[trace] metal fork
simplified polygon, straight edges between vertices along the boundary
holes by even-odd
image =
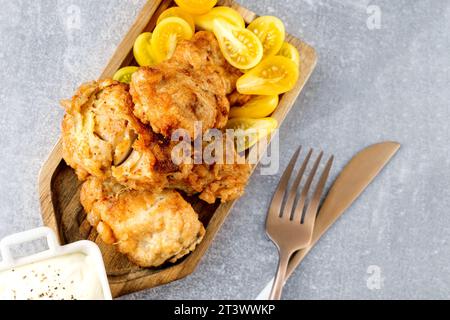
[[[302,147],[299,147],[293,156],[281,179],[277,189],[273,197],[266,221],[266,233],[272,241],[277,247],[279,252],[279,261],[278,268],[274,283],[270,297],[271,300],[280,300],[283,286],[284,286],[285,276],[289,260],[293,253],[308,246],[311,240],[314,224],[323,190],[327,180],[334,158],[332,155],[326,165],[309,202],[305,210],[305,205],[308,193],[323,156],[322,151],[317,158],[306,182],[299,196],[297,196],[299,186],[314,150],[310,149],[292,185],[291,189],[287,192],[289,180],[291,179],[292,173],[300,153]],[[285,198],[285,203],[282,209],[282,205]]]

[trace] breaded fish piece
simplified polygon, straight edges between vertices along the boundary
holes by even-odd
[[[233,142],[224,137],[222,148],[217,150],[222,156],[221,160],[219,155],[218,161],[199,164],[194,164],[189,175],[175,179],[169,179],[169,185],[173,188],[181,190],[188,194],[199,194],[199,198],[209,203],[215,203],[217,199],[221,199],[222,203],[234,200],[242,196],[252,171],[252,166],[246,163],[244,158],[236,152]],[[203,147],[205,154],[206,143]]]
[[[157,267],[169,261],[173,263],[195,249],[202,240],[205,234],[205,230],[197,215],[189,203],[185,201],[177,191],[167,190],[161,192],[143,191],[129,191],[111,180],[103,182],[96,178],[89,178],[83,185],[81,193],[81,202],[87,212],[89,223],[96,228],[102,239],[105,243],[116,246],[118,251],[128,256],[131,261],[142,267]]]
[[[149,127],[145,132],[140,133],[134,144],[131,152],[125,161],[121,165],[111,167],[112,176],[120,183],[134,190],[147,190],[160,191],[167,187],[169,179],[181,179],[187,177],[190,173],[192,169],[192,164],[184,164],[176,165],[172,160],[172,151],[176,144],[160,136],[153,133]]]
[[[68,165],[75,169],[76,173],[80,180],[84,180],[90,175],[104,178],[110,175],[110,169],[112,165],[117,165],[124,161],[128,155],[137,136],[139,125],[132,113],[133,104],[128,91],[128,86],[112,80],[104,80],[99,82],[91,82],[81,85],[71,100],[61,102],[66,111],[62,124],[62,134],[63,156]]]
[[[203,164],[195,166],[192,173],[184,181],[188,187],[187,190],[191,189],[200,192],[199,198],[208,203],[215,203],[218,198],[223,203],[234,200],[235,200],[242,196],[246,187],[251,171],[251,166],[244,164],[219,164],[207,165]]]
[[[239,70],[228,63],[222,53],[218,42],[213,33],[205,31],[201,31],[196,33],[190,41],[183,41],[177,46],[176,51],[172,59],[174,63],[178,63],[182,62],[187,63],[193,68],[199,71],[206,66],[211,67],[212,63],[216,68],[207,69],[210,73],[219,73],[220,80],[225,88],[226,95],[232,93],[236,88],[236,81],[244,74]]]
[[[134,113],[144,124],[150,125],[155,133],[159,133],[169,139],[177,129],[185,129],[192,139],[212,128],[223,128],[227,123],[230,106],[226,95],[233,92],[237,80],[242,73],[227,63],[221,52],[217,41],[211,32],[199,32],[190,40],[181,41],[177,47],[172,58],[154,67],[143,67],[133,74],[130,89],[135,104]],[[202,122],[202,130],[198,132],[194,131],[196,122]]]
[[[90,175],[103,179],[113,177],[122,184],[134,189],[144,189],[161,190],[167,186],[168,177],[177,176],[181,178],[187,174],[191,167],[185,165],[177,166],[172,162],[171,153],[174,143],[152,132],[150,128],[143,125],[133,114],[133,104],[128,90],[128,86],[111,80],[102,80],[102,81],[83,84],[77,91],[72,100],[63,102],[66,110],[62,125],[63,156],[69,166],[75,169],[79,179],[83,181]]]

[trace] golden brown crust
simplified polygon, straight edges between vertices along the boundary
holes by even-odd
[[[237,80],[241,73],[226,62],[221,53],[217,41],[212,33],[206,32],[198,32],[192,40],[180,42],[172,58],[154,67],[147,67],[141,68],[133,75],[130,90],[135,105],[134,113],[143,123],[151,126],[154,132],[159,133],[168,138],[178,129],[185,129],[192,139],[212,128],[222,128],[226,125],[230,107],[226,95],[233,91]],[[195,127],[196,122],[202,122],[202,131],[196,132]]]
[[[181,190],[189,194],[199,194],[199,198],[209,203],[215,203],[217,199],[221,199],[221,202],[226,202],[234,200],[242,196],[249,179],[251,172],[251,165],[247,164],[244,158],[237,153],[231,140],[230,142],[224,135],[223,147],[218,152],[223,155],[223,158],[213,162],[209,161],[205,163],[193,165],[192,171],[185,177],[181,177],[177,179],[169,179],[170,187]],[[203,147],[204,154],[207,145],[206,142]]]
[[[142,267],[158,267],[167,261],[174,262],[194,250],[204,237],[205,230],[191,206],[175,191],[166,190],[156,193],[149,191],[130,191],[111,181],[105,183],[95,178],[90,178],[84,183],[81,193],[81,200],[83,205],[88,213],[88,220],[97,230],[105,243],[116,246],[119,251],[127,256],[133,262]]]
[[[142,130],[132,113],[133,104],[128,91],[128,86],[111,80],[104,80],[99,82],[92,82],[84,84],[78,89],[72,100],[63,102],[66,112],[62,124],[62,134],[63,156],[68,165],[74,168],[80,180],[85,180],[89,174],[100,178],[110,177],[110,169],[113,164],[118,164],[125,159],[130,151],[136,137],[137,131]]]
[[[239,107],[243,106],[251,100],[252,96],[248,95],[240,94],[237,90],[228,95],[228,99],[231,107]]]

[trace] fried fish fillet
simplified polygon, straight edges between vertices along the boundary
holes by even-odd
[[[251,166],[246,164],[232,147],[231,164],[222,156],[215,161],[196,164],[192,162],[177,164],[173,161],[173,152],[178,143],[170,140],[172,135],[177,129],[186,129],[191,138],[195,138],[213,128],[222,129],[227,123],[230,104],[243,104],[250,97],[236,94],[236,81],[243,74],[227,63],[213,34],[208,32],[198,32],[191,41],[181,41],[172,58],[155,67],[140,68],[132,77],[131,87],[109,79],[82,85],[71,100],[62,102],[66,112],[62,126],[63,156],[69,166],[74,168],[79,179],[84,181],[81,192],[81,202],[87,213],[88,221],[99,233],[105,243],[115,245],[120,252],[128,256],[130,260],[143,267],[157,267],[168,261],[174,262],[192,251],[203,239],[205,230],[193,208],[175,189],[181,190],[189,194],[198,194],[205,202],[214,203],[218,198],[224,202],[236,199],[242,195],[251,171]],[[199,120],[202,124],[202,130],[197,133],[194,127]]]
[[[208,203],[215,203],[218,198],[223,203],[234,200],[235,200],[242,196],[248,181],[251,171],[251,166],[244,164],[217,164],[209,165],[204,164],[195,166],[191,174],[178,185],[178,189],[185,190],[189,193],[193,190],[200,193],[198,197]]]
[[[78,89],[72,100],[63,102],[66,110],[62,126],[63,156],[69,166],[74,168],[80,180],[84,180],[90,175],[103,179],[113,177],[122,184],[134,189],[146,189],[161,190],[166,187],[168,178],[173,176],[181,178],[188,174],[190,167],[185,165],[177,166],[173,164],[171,157],[171,151],[175,144],[161,136],[153,133],[151,129],[143,125],[132,113],[133,105],[128,86],[111,80],[104,80],[99,82],[92,82],[84,84]]]
[[[204,143],[203,148],[203,156],[204,160],[202,164],[194,164],[189,174],[178,178],[173,178],[169,179],[169,185],[173,188],[181,190],[188,194],[199,194],[199,198],[208,203],[215,203],[217,199],[221,199],[221,202],[226,202],[237,199],[243,194],[251,173],[252,166],[247,164],[244,157],[237,153],[232,140],[228,140],[225,134],[223,140],[217,144],[210,144]],[[213,146],[211,154],[207,151],[209,146]]]
[[[212,128],[222,128],[226,125],[230,107],[227,95],[234,91],[237,79],[242,75],[240,71],[229,65],[221,53],[219,45],[213,34],[209,32],[198,32],[191,40],[181,41],[178,45],[172,58],[154,67],[142,67],[132,77],[130,89],[135,105],[134,114],[145,124],[149,124],[155,133],[159,133],[166,137],[170,138],[177,129],[185,129],[192,139]],[[202,130],[195,130],[196,123],[201,122]]]
[[[69,166],[74,168],[80,180],[84,180],[90,175],[98,177],[107,177],[110,173],[110,167],[121,163],[127,157],[136,138],[139,126],[132,113],[133,104],[128,91],[128,86],[111,80],[104,80],[99,82],[90,82],[82,85],[71,100],[61,102],[66,111],[62,124],[62,134],[63,156]]]
[[[116,246],[118,251],[128,256],[130,260],[142,267],[157,267],[168,261],[175,262],[195,249],[204,237],[205,230],[197,215],[189,203],[184,200],[178,192],[171,190],[166,190],[161,192],[143,191],[129,191],[111,180],[103,182],[96,178],[89,178],[83,185],[81,193],[81,202],[88,214],[88,220],[92,226],[96,228],[105,243]]]

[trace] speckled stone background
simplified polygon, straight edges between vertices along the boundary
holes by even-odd
[[[320,58],[316,71],[280,131],[281,167],[285,166],[296,145],[314,146],[336,155],[337,162],[333,170],[333,177],[357,151],[373,143],[385,140],[396,140],[402,143],[402,149],[388,167],[314,249],[285,288],[285,299],[353,299],[449,298],[450,284],[450,169],[450,107],[450,1],[326,0],[281,1],[239,0],[242,4],[261,14],[277,15],[284,20],[289,32],[307,41],[317,49]],[[0,213],[0,237],[41,225],[37,189],[38,171],[60,135],[59,124],[64,111],[57,105],[59,100],[70,96],[78,84],[97,77],[146,0],[57,0],[0,0]],[[265,238],[263,226],[267,207],[281,173],[274,176],[262,176],[257,173],[252,178],[246,194],[238,203],[195,273],[188,278],[166,286],[124,297],[131,299],[253,299],[275,272],[277,256],[274,246]],[[80,20],[72,19],[79,12]]]

